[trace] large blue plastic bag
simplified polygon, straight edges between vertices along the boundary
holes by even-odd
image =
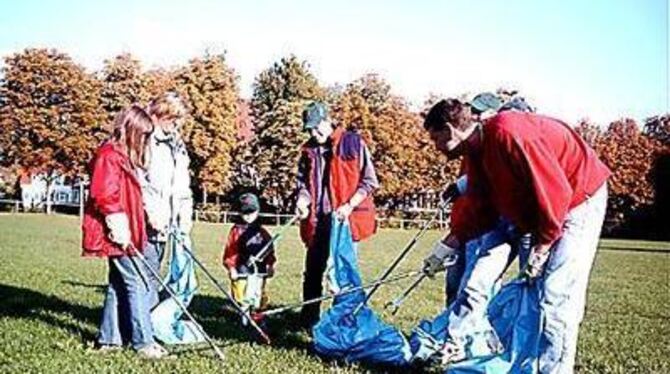
[[[398,366],[408,365],[412,352],[407,341],[400,331],[385,323],[365,304],[354,316],[353,311],[365,300],[365,294],[362,290],[336,297],[331,308],[325,312],[313,330],[313,342],[315,351],[324,357],[344,360],[348,362],[362,362]],[[333,219],[330,242],[329,279],[335,290],[341,291],[362,285],[356,260],[356,254],[348,223]]]

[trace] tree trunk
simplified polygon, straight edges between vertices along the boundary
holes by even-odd
[[[50,215],[52,212],[51,191],[53,183],[53,179],[49,176],[46,180],[46,215]]]
[[[204,206],[207,202],[207,187],[203,185],[202,192],[202,202]]]
[[[85,192],[83,178],[80,177],[79,182],[79,209],[80,221],[83,222],[84,210],[84,190]]]

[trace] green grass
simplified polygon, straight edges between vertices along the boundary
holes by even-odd
[[[223,317],[219,311],[223,299],[205,277],[199,277],[201,288],[190,308],[207,330],[223,347],[227,360],[222,364],[213,357],[207,347],[172,347],[179,359],[151,363],[140,359],[128,350],[106,355],[95,353],[91,349],[96,332],[106,279],[106,261],[80,258],[78,220],[74,217],[33,215],[0,215],[0,372],[24,373],[31,372],[161,372],[301,373],[378,371],[378,369],[323,361],[309,352],[309,336],[296,328],[296,313],[282,315],[270,321],[270,329],[275,341],[271,347],[251,343],[235,319]],[[653,373],[670,372],[670,253],[602,250],[598,254],[590,285],[587,311],[581,331],[578,356],[578,373]],[[281,243],[278,250],[279,263],[276,276],[269,285],[271,302],[276,305],[299,301],[304,250],[294,229]],[[362,273],[365,279],[372,279],[383,269],[414,232],[382,229],[372,241],[364,243],[360,251]],[[422,319],[433,316],[440,311],[442,300],[441,281],[433,281],[424,285],[395,317],[382,313],[385,319],[407,332]],[[221,240],[228,226],[199,223],[194,230],[195,248],[201,259],[213,272],[224,279],[224,273],[219,266]],[[400,270],[415,269],[439,232],[430,232]],[[384,287],[373,300],[374,309],[381,312],[383,303],[396,295],[406,284]],[[626,242],[616,241],[615,248],[627,248]],[[640,246],[629,242],[631,249]]]

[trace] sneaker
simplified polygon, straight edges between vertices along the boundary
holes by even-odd
[[[442,364],[446,366],[450,364],[465,360],[466,356],[464,350],[462,346],[453,341],[449,340],[443,346],[440,352]]]
[[[136,352],[142,357],[148,359],[160,359],[165,358],[169,356],[169,352],[163,347],[157,343],[152,343],[141,348]]]
[[[95,352],[103,354],[117,352],[121,350],[123,348],[119,345],[107,344],[102,344],[95,346],[94,350]]]

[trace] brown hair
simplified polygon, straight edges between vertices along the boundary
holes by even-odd
[[[186,114],[186,109],[184,104],[180,97],[174,92],[169,92],[152,99],[147,108],[147,112],[150,116],[154,116],[158,119],[174,119],[182,117]]]
[[[425,117],[424,124],[424,128],[427,130],[440,131],[446,128],[447,124],[451,124],[454,128],[463,129],[469,124],[470,117],[466,110],[468,106],[457,99],[446,99],[438,102],[431,108]]]
[[[125,150],[133,167],[145,168],[148,162],[148,153],[146,149],[146,142],[149,135],[153,130],[153,122],[151,118],[143,108],[136,104],[134,104],[129,107],[119,112],[115,118],[113,125],[113,130],[112,141]]]

